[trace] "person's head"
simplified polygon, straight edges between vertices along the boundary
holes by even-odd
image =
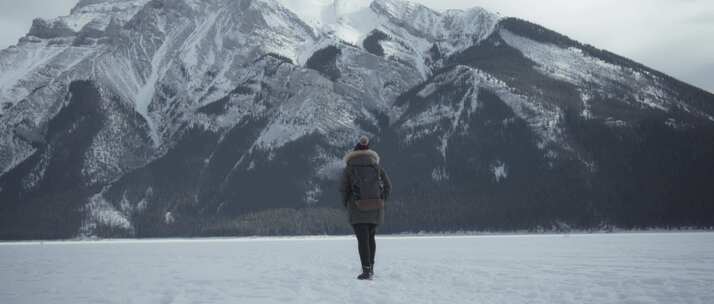
[[[362,150],[368,150],[369,148],[369,139],[368,137],[363,135],[363,136],[360,137],[359,141],[355,147],[354,149],[355,151]]]

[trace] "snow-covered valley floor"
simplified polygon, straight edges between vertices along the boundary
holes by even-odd
[[[0,243],[0,303],[273,303],[693,303],[714,304],[714,233],[624,233],[620,234],[566,235],[527,235],[416,237],[378,237],[376,280],[369,282],[355,280],[359,267],[355,240],[350,237],[166,240],[130,241]]]

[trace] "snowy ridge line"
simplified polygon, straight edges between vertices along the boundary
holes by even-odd
[[[386,55],[414,62],[425,80],[430,72],[424,64],[425,57],[431,47],[436,44],[445,51],[447,56],[481,41],[493,33],[501,17],[478,7],[466,10],[449,10],[440,13],[426,6],[414,2],[398,0],[277,0],[278,4],[293,13],[302,21],[312,27],[313,32],[318,34],[319,39],[307,39],[306,43],[296,46],[296,54],[290,54],[286,51],[281,52],[301,65],[313,50],[319,49],[318,45],[325,45],[325,40],[344,41],[353,45],[360,45],[375,30],[383,32],[391,38],[380,42]]]
[[[654,236],[663,235],[683,235],[695,233],[714,233],[714,226],[710,229],[688,228],[674,229],[657,228],[637,230],[617,229],[613,231],[597,230],[599,231],[577,230],[570,232],[557,232],[553,231],[543,232],[527,232],[523,231],[509,232],[479,232],[475,231],[465,232],[426,232],[376,235],[376,239],[387,240],[449,239],[507,238],[544,237],[578,237],[621,236],[650,235]],[[308,235],[304,236],[258,236],[234,237],[175,238],[119,239],[84,238],[65,240],[56,240],[0,241],[0,246],[20,246],[63,245],[89,245],[122,244],[164,244],[197,243],[224,243],[247,242],[276,242],[289,241],[293,242],[314,241],[354,241],[354,235]]]
[[[614,64],[595,57],[590,56],[581,49],[576,47],[563,48],[549,43],[543,43],[518,35],[502,28],[499,33],[506,43],[522,52],[529,59],[537,63],[537,71],[545,76],[570,83],[582,88],[586,88],[592,85],[596,85],[594,92],[602,94],[613,83],[624,85],[630,89],[632,99],[643,107],[669,113],[673,108],[679,108],[714,122],[714,117],[700,110],[693,107],[671,94],[661,82],[661,78],[648,71]],[[583,117],[592,118],[591,106],[588,102],[594,96],[588,95],[588,101],[584,97],[585,109],[582,113]]]
[[[146,4],[151,0],[109,0],[89,1],[83,0],[78,3],[71,11],[69,15],[54,18],[45,20],[51,23],[58,22],[62,23],[77,34],[86,27],[94,25],[100,30],[104,30],[113,18],[118,18],[120,21],[125,22],[132,18]]]

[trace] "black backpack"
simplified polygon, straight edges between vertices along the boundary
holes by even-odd
[[[384,197],[384,186],[379,165],[372,164],[370,165],[351,165],[352,176],[351,183],[352,196],[354,201],[369,200],[382,200]]]

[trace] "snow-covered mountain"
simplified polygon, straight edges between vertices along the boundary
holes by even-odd
[[[68,16],[37,21],[16,46],[0,51],[0,238],[48,238],[84,235],[142,236],[239,233],[254,234],[344,232],[335,185],[344,156],[360,133],[371,135],[397,185],[386,230],[503,229],[557,225],[595,226],[712,225],[714,195],[704,181],[714,178],[714,96],[617,55],[580,43],[526,21],[498,16],[480,8],[437,12],[418,4],[397,0],[81,0]]]

